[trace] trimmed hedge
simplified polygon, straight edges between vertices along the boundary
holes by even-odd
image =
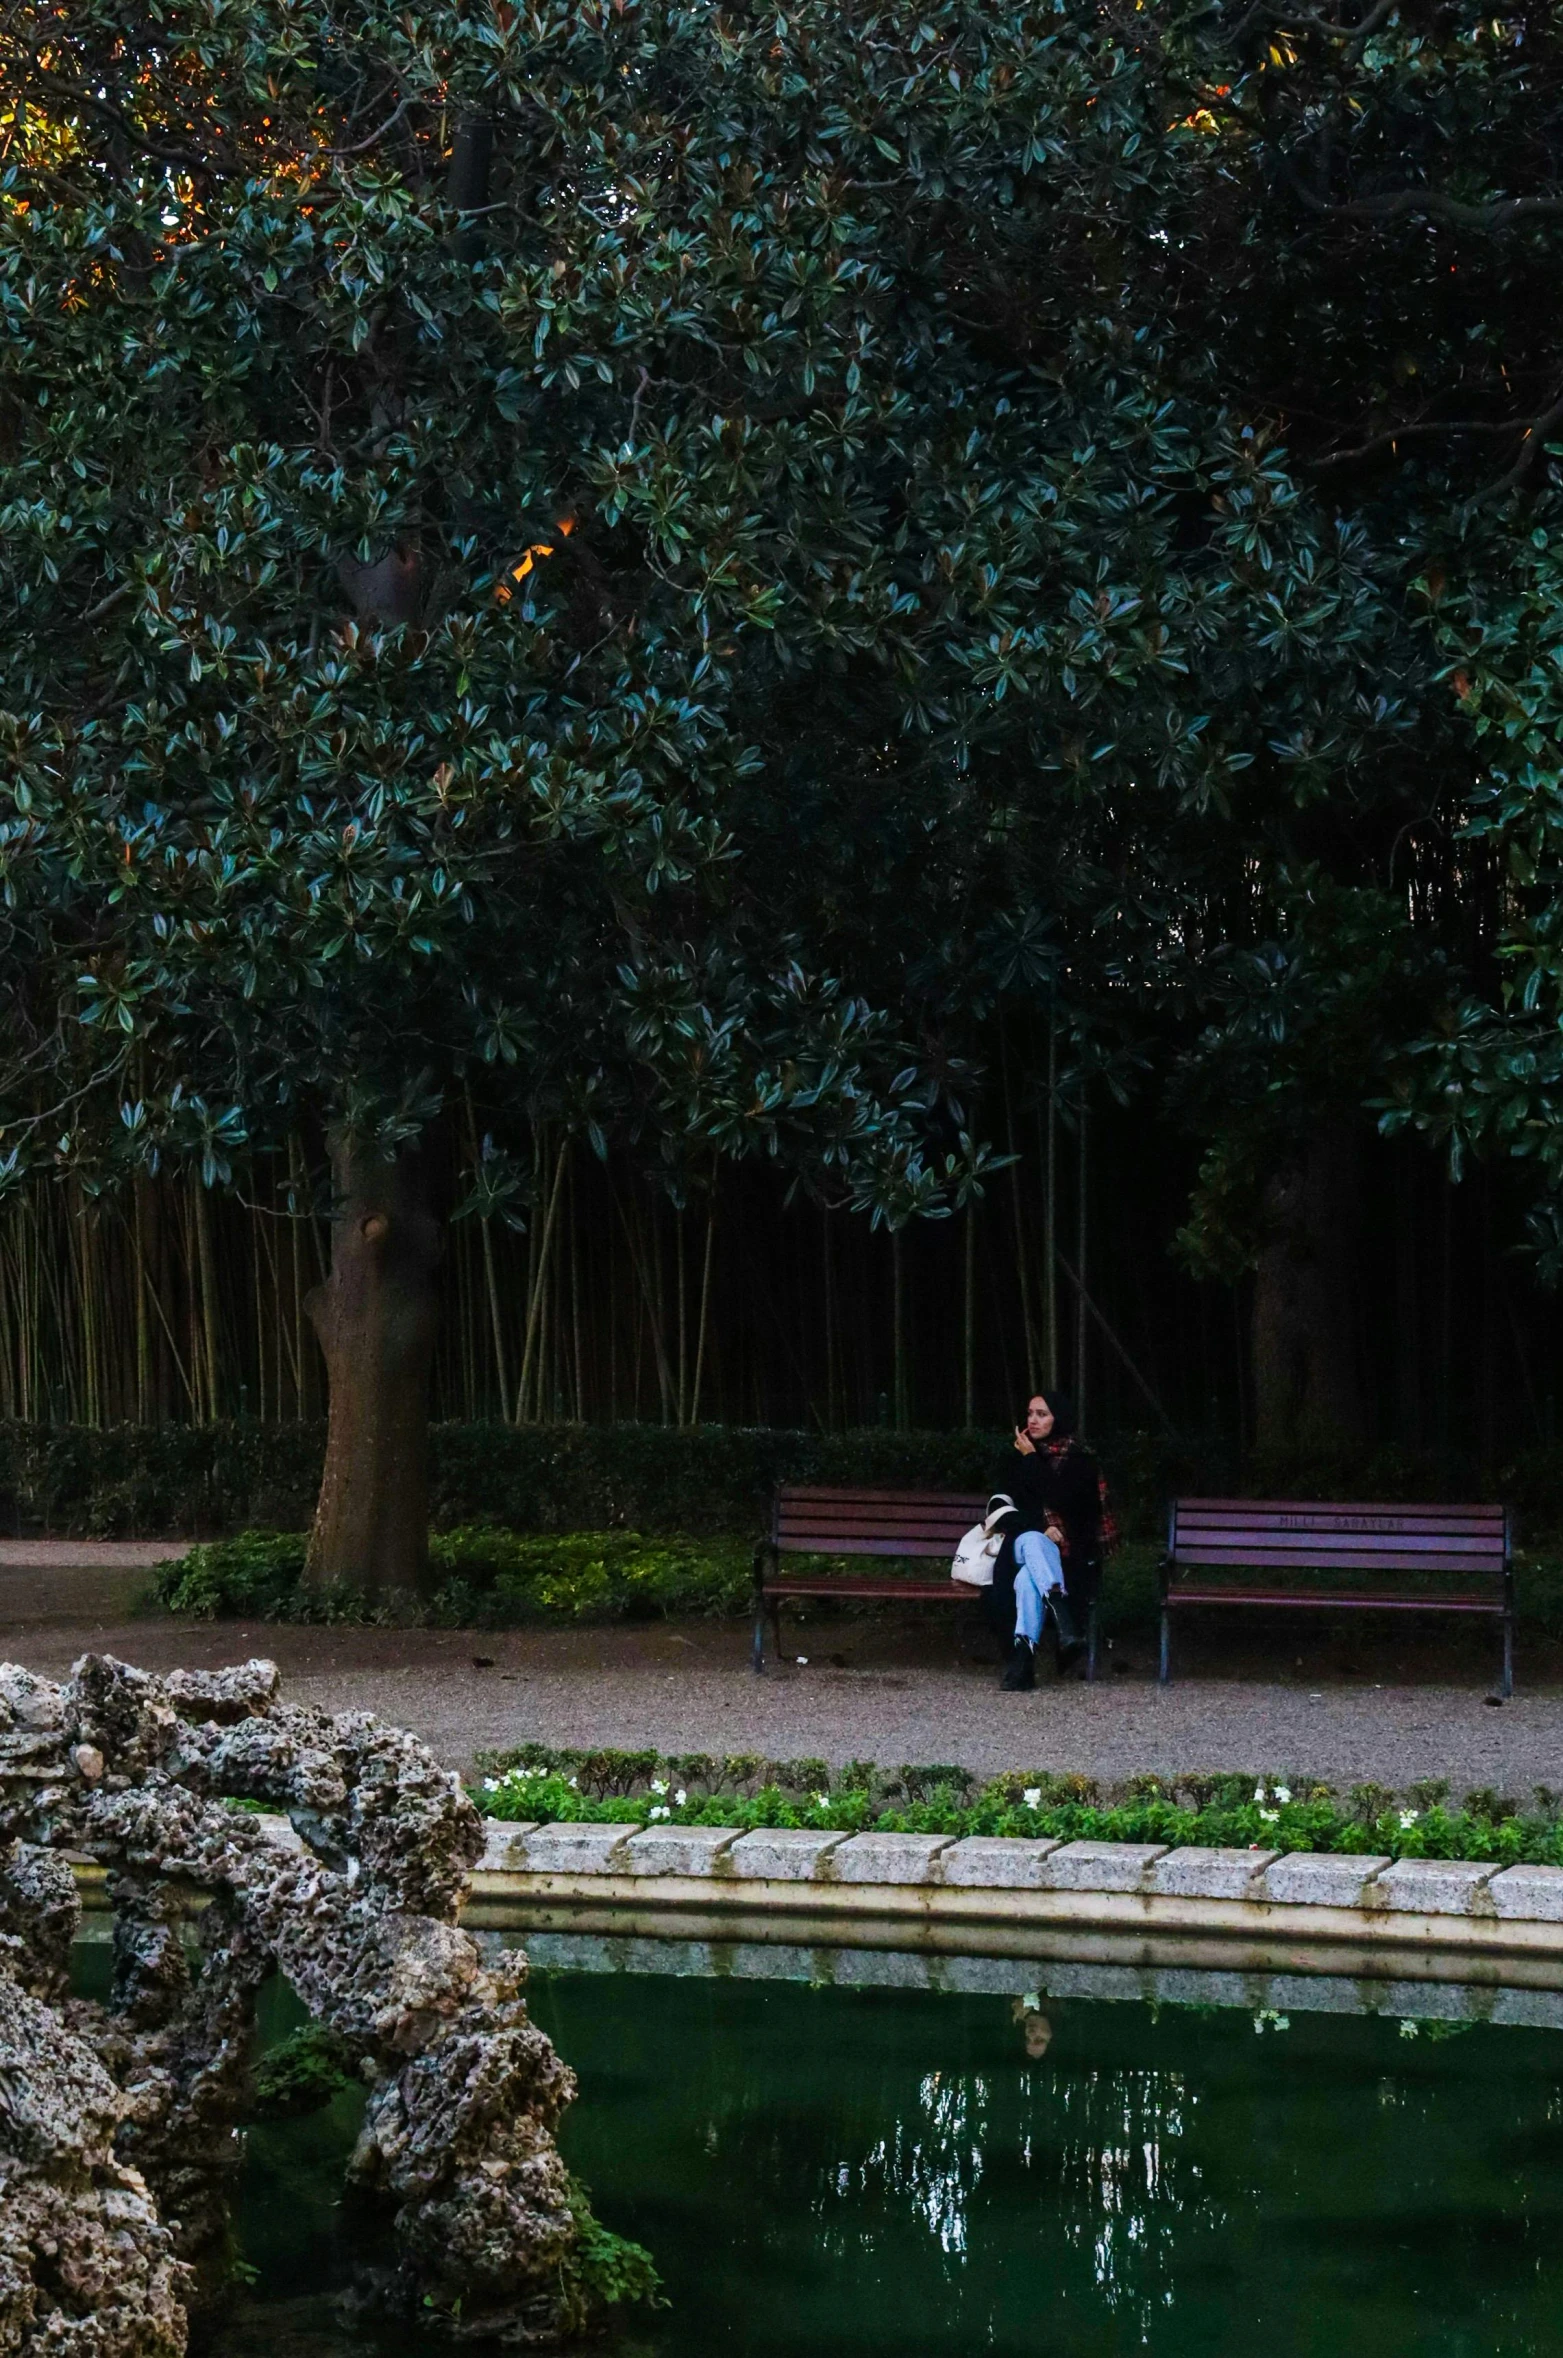
[[[1376,1784],[1358,1786],[1343,1800],[1331,1786],[1300,1777],[1215,1773],[1136,1777],[1114,1802],[1089,1777],[1014,1770],[982,1785],[971,1773],[952,1766],[906,1766],[891,1772],[861,1761],[833,1773],[819,1759],[777,1763],[752,1756],[662,1755],[652,1752],[559,1750],[532,1744],[479,1760],[485,1772],[470,1789],[483,1814],[499,1820],[806,1828],[853,1833],[872,1830],[1244,1848],[1563,1865],[1563,1815],[1559,1795],[1538,1786],[1529,1810],[1490,1790],[1475,1790],[1451,1808],[1445,1780],[1427,1781],[1402,1798]]]
[[[896,1432],[877,1427],[838,1434],[713,1426],[692,1433],[651,1425],[523,1427],[453,1423],[435,1426],[431,1462],[431,1520],[441,1531],[486,1522],[523,1532],[631,1529],[654,1535],[756,1534],[779,1479],[984,1490],[1006,1458],[1007,1433]],[[214,1537],[258,1526],[302,1531],[312,1510],[325,1445],[323,1425],[264,1427],[251,1423],[98,1429],[0,1422],[0,1522],[13,1530],[111,1537],[166,1533]],[[1516,1505],[1526,1540],[1563,1534],[1563,1447],[1529,1453],[1484,1471],[1468,1462],[1394,1450],[1238,1466],[1225,1442],[1130,1433],[1101,1437],[1100,1446],[1126,1533],[1150,1541],[1160,1539],[1167,1497],[1180,1491],[1386,1499],[1499,1498]]]

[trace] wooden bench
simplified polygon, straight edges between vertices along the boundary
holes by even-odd
[[[788,1597],[818,1597],[963,1605],[980,1601],[983,1591],[952,1581],[947,1570],[961,1538],[986,1514],[987,1496],[822,1486],[782,1486],[774,1496],[771,1533],[757,1544],[754,1557],[755,1613],[753,1664],[757,1674],[764,1670],[764,1624],[769,1614],[775,1651],[780,1654],[780,1601]],[[792,1554],[941,1560],[943,1577],[781,1570],[781,1557]],[[1094,1675],[1096,1616],[1090,1620],[1087,1676]]]
[[[1161,1571],[1160,1682],[1169,1681],[1171,1613],[1195,1605],[1438,1612],[1492,1616],[1502,1621],[1502,1695],[1512,1694],[1514,1594],[1509,1510],[1485,1505],[1421,1506],[1186,1498],[1171,1503],[1168,1544]]]

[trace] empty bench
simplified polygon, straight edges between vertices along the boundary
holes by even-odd
[[[973,1603],[983,1592],[952,1581],[948,1570],[962,1536],[986,1513],[987,1496],[820,1486],[781,1486],[774,1495],[771,1532],[756,1547],[754,1560],[755,1606],[753,1665],[757,1674],[763,1671],[765,1623],[770,1618],[775,1650],[780,1653],[780,1605],[789,1597],[824,1597],[954,1604]],[[782,1557],[794,1554],[942,1560],[943,1577],[782,1569]]]
[[[1309,1608],[1343,1612],[1362,1610],[1484,1615],[1502,1622],[1501,1694],[1512,1694],[1514,1593],[1509,1510],[1489,1505],[1421,1506],[1186,1498],[1171,1503],[1168,1544],[1161,1571],[1160,1680],[1169,1681],[1172,1615],[1195,1606]]]

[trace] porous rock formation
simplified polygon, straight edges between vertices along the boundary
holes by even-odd
[[[277,1970],[345,2046],[370,2088],[351,2177],[391,2206],[396,2260],[380,2296],[461,2338],[543,2345],[577,2319],[569,2286],[580,2225],[552,2131],[576,2084],[523,2005],[524,1958],[484,1959],[454,1920],[482,1839],[480,1818],[458,1782],[415,1739],[366,1715],[283,1705],[272,1663],[155,1677],[108,1657],[86,1656],[63,1687],[0,1664],[0,2358],[157,2358],[183,2349],[187,2290],[222,2251],[251,2061],[256,1991]],[[64,1849],[103,1863],[115,1919],[112,1987],[107,2007],[66,1997],[66,1966],[78,1903]],[[274,1821],[230,1808],[228,1798],[262,1803]]]

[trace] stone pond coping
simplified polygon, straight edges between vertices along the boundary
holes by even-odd
[[[935,1835],[619,1824],[517,1824],[490,1820],[468,1907],[472,1921],[588,1931],[923,1947],[1078,1952],[1084,1936],[1139,1943],[1143,1954],[1166,1942],[1194,1943],[1254,1969],[1293,1951],[1328,1971],[1323,1952],[1395,1954],[1401,1971],[1414,1951],[1430,1973],[1470,1972],[1475,1960],[1509,1960],[1546,1986],[1563,1986],[1563,1868],[1355,1855]]]
[[[466,1913],[473,1925],[614,1936],[1116,1960],[1197,1962],[1252,1973],[1282,1970],[1498,1980],[1563,1990],[1563,1867],[1475,1862],[1042,1839],[768,1829],[575,1823],[521,1824],[490,1820]],[[84,1897],[102,1899],[103,1870],[78,1862]],[[299,1842],[287,1818],[260,1819],[277,1841]]]

